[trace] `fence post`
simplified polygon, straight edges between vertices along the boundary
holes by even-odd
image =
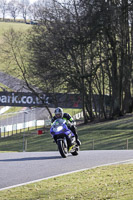
[[[25,140],[25,153],[27,150],[27,137]]]
[[[12,126],[12,137],[13,135],[13,124]]]
[[[16,135],[17,133],[17,123],[16,125]]]
[[[4,127],[4,139],[5,137],[5,125]]]
[[[128,151],[128,138],[126,141],[126,148]]]
[[[93,138],[92,144],[92,148],[94,151],[94,140]]]

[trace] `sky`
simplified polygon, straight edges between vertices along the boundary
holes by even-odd
[[[33,3],[37,0],[30,0],[30,3]]]
[[[6,13],[6,16],[4,17],[9,18],[12,18],[10,14]],[[33,3],[39,0],[29,0],[31,5]],[[15,18],[17,19],[21,19],[23,17],[20,15]],[[2,18],[3,16],[1,12],[0,14],[0,18]],[[65,0],[57,0],[61,2]],[[43,0],[46,1],[51,1],[49,0]],[[9,2],[11,0],[6,0]],[[19,1],[20,0],[18,0],[18,1]],[[28,17],[28,16],[27,15],[27,17]]]
[[[32,3],[33,3],[37,0],[29,0],[31,4]],[[57,0],[61,2],[64,0]],[[47,0],[47,1],[48,1],[49,0]]]

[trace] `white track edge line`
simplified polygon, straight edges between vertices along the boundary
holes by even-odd
[[[105,164],[92,167],[88,168],[86,168],[82,169],[69,172],[64,173],[57,175],[52,176],[40,179],[39,179],[32,181],[24,183],[11,186],[3,188],[0,189],[0,191],[8,189],[11,189],[17,187],[24,186],[25,185],[34,183],[39,182],[41,181],[50,179],[66,175],[74,173],[83,171],[91,169],[94,169],[100,167],[112,165],[124,163],[125,163],[129,164],[127,163],[131,161],[133,162],[133,159],[128,159],[130,160],[120,161],[119,161],[112,163]]]

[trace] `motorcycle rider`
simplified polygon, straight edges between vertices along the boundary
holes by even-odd
[[[76,127],[74,125],[74,121],[70,114],[66,113],[64,113],[62,108],[58,107],[57,107],[54,112],[55,114],[56,115],[52,118],[51,123],[53,123],[57,118],[61,118],[66,120],[67,123],[69,120],[70,124],[67,124],[68,128],[74,133],[76,140],[78,146],[82,145],[81,144],[80,140],[78,139],[78,135],[76,131]]]

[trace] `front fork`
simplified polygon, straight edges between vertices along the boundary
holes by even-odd
[[[68,145],[67,146],[67,142],[66,137],[63,138],[65,147],[66,149]]]
[[[55,141],[57,145],[57,141],[60,140],[63,142],[64,142],[64,147],[67,148],[68,148],[67,140],[65,136],[64,138],[55,140]]]

